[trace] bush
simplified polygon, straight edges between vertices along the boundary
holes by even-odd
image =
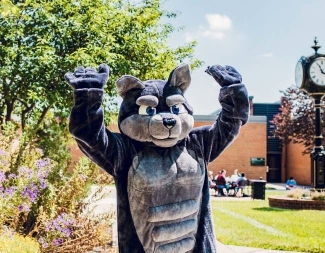
[[[53,164],[49,158],[42,158],[42,151],[39,149],[29,149],[28,152],[23,152],[24,156],[17,168],[15,166],[19,152],[19,140],[11,137],[17,137],[15,133],[15,127],[12,125],[7,125],[3,132],[8,135],[0,135],[0,147],[7,149],[0,150],[0,205],[1,212],[0,215],[0,224],[6,224],[9,228],[21,233],[26,233],[27,225],[30,214],[37,205],[40,195],[45,194],[48,186],[48,177],[53,166]],[[8,139],[13,141],[8,143]]]
[[[42,226],[38,235],[38,240],[42,247],[42,252],[53,252],[57,253],[72,252],[85,252],[91,250],[95,247],[109,244],[112,240],[112,234],[109,230],[112,218],[116,215],[112,212],[94,216],[92,212],[94,208],[89,208],[91,204],[102,198],[101,189],[98,189],[95,195],[87,202],[79,201],[74,211],[67,213],[62,213],[52,219],[48,219],[48,217],[42,217]]]
[[[312,191],[311,198],[312,200],[325,201],[325,193],[323,190],[322,192],[314,191],[313,193]]]
[[[113,177],[109,175],[109,174],[105,172],[101,172],[100,174],[99,172],[94,182],[95,184],[100,185],[106,185],[113,184],[114,182]]]
[[[298,188],[290,190],[287,194],[287,198],[288,197],[296,199],[302,199],[307,198],[313,200],[325,201],[325,193],[324,191],[310,190],[299,188]]]
[[[292,189],[287,193],[287,197],[290,197],[296,199],[308,198],[310,195],[310,191],[306,189],[298,188],[294,188],[296,189]]]
[[[36,240],[32,238],[28,237],[24,237],[20,235],[16,234],[12,234],[12,232],[7,233],[6,231],[5,233],[1,234],[0,235],[0,252],[5,253],[39,253],[40,251],[40,246]]]
[[[98,180],[99,168],[83,156],[69,174],[66,168],[59,167],[56,162],[44,156],[42,150],[25,142],[24,136],[17,134],[16,127],[11,124],[6,124],[0,136],[0,211],[0,234],[4,233],[3,224],[6,229],[17,232],[31,238],[36,238],[41,246],[41,252],[83,252],[97,246],[104,245],[110,242],[111,234],[108,230],[111,220],[116,215],[112,212],[94,216],[93,213],[94,203],[106,196],[101,193],[102,187],[99,187],[96,193],[86,200],[91,186],[94,182],[102,180],[102,174]]]

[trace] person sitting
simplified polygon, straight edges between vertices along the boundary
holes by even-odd
[[[231,195],[235,196],[236,195],[237,187],[237,181],[240,176],[242,176],[238,173],[238,169],[235,169],[234,172],[234,174],[232,174],[229,180],[230,187],[229,188],[229,192],[231,192]]]
[[[229,191],[229,187],[226,181],[226,170],[222,170],[220,174],[217,176],[216,181],[216,186],[218,190],[218,196],[225,196],[224,190],[225,188],[228,196]]]
[[[215,185],[215,184],[214,180],[215,182],[213,175],[213,171],[208,171],[208,175],[209,185],[212,186],[210,185]]]
[[[294,178],[292,177],[290,177],[286,182],[286,190],[290,190],[296,188],[297,186],[297,184]]]
[[[214,190],[216,192],[217,190],[215,181],[213,176],[213,172],[212,171],[208,171],[208,178],[209,184],[209,188]]]
[[[234,171],[234,175],[233,173],[230,178],[231,182],[232,183],[236,183],[238,179],[239,176],[240,178],[239,172],[238,174],[238,169],[235,169]]]
[[[237,196],[238,196],[242,197],[244,194],[244,189],[246,188],[247,182],[247,177],[246,179],[245,174],[246,173],[242,172],[240,177],[238,177],[237,182]]]

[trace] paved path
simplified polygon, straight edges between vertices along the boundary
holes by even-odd
[[[225,245],[218,241],[217,242],[217,249],[218,253],[299,253],[297,252],[291,252],[279,250],[280,251],[274,250],[269,250],[257,248],[246,247],[229,245]],[[108,195],[105,198],[97,202],[97,205],[93,211],[97,214],[104,212],[111,211],[116,211],[116,191],[114,186],[108,186],[104,188],[104,192]],[[251,197],[217,197],[211,196],[211,200],[214,201],[232,200],[233,201],[251,201]],[[113,246],[117,246],[117,230],[116,232],[117,227],[115,226],[113,230],[114,231],[113,236]],[[275,185],[276,189],[281,190],[285,189],[285,187],[281,185]],[[95,191],[96,187],[92,187],[92,191]]]

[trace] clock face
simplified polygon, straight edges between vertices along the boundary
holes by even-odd
[[[303,69],[302,62],[300,61],[298,61],[295,68],[295,82],[298,87],[301,87],[303,80]]]
[[[325,58],[321,57],[316,59],[315,59],[310,66],[309,73],[311,79],[316,85],[325,86]]]

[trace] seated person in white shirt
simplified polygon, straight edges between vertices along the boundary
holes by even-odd
[[[230,178],[231,182],[237,182],[238,178],[240,175],[238,173],[238,169],[236,169],[234,170],[234,174],[232,174]]]

